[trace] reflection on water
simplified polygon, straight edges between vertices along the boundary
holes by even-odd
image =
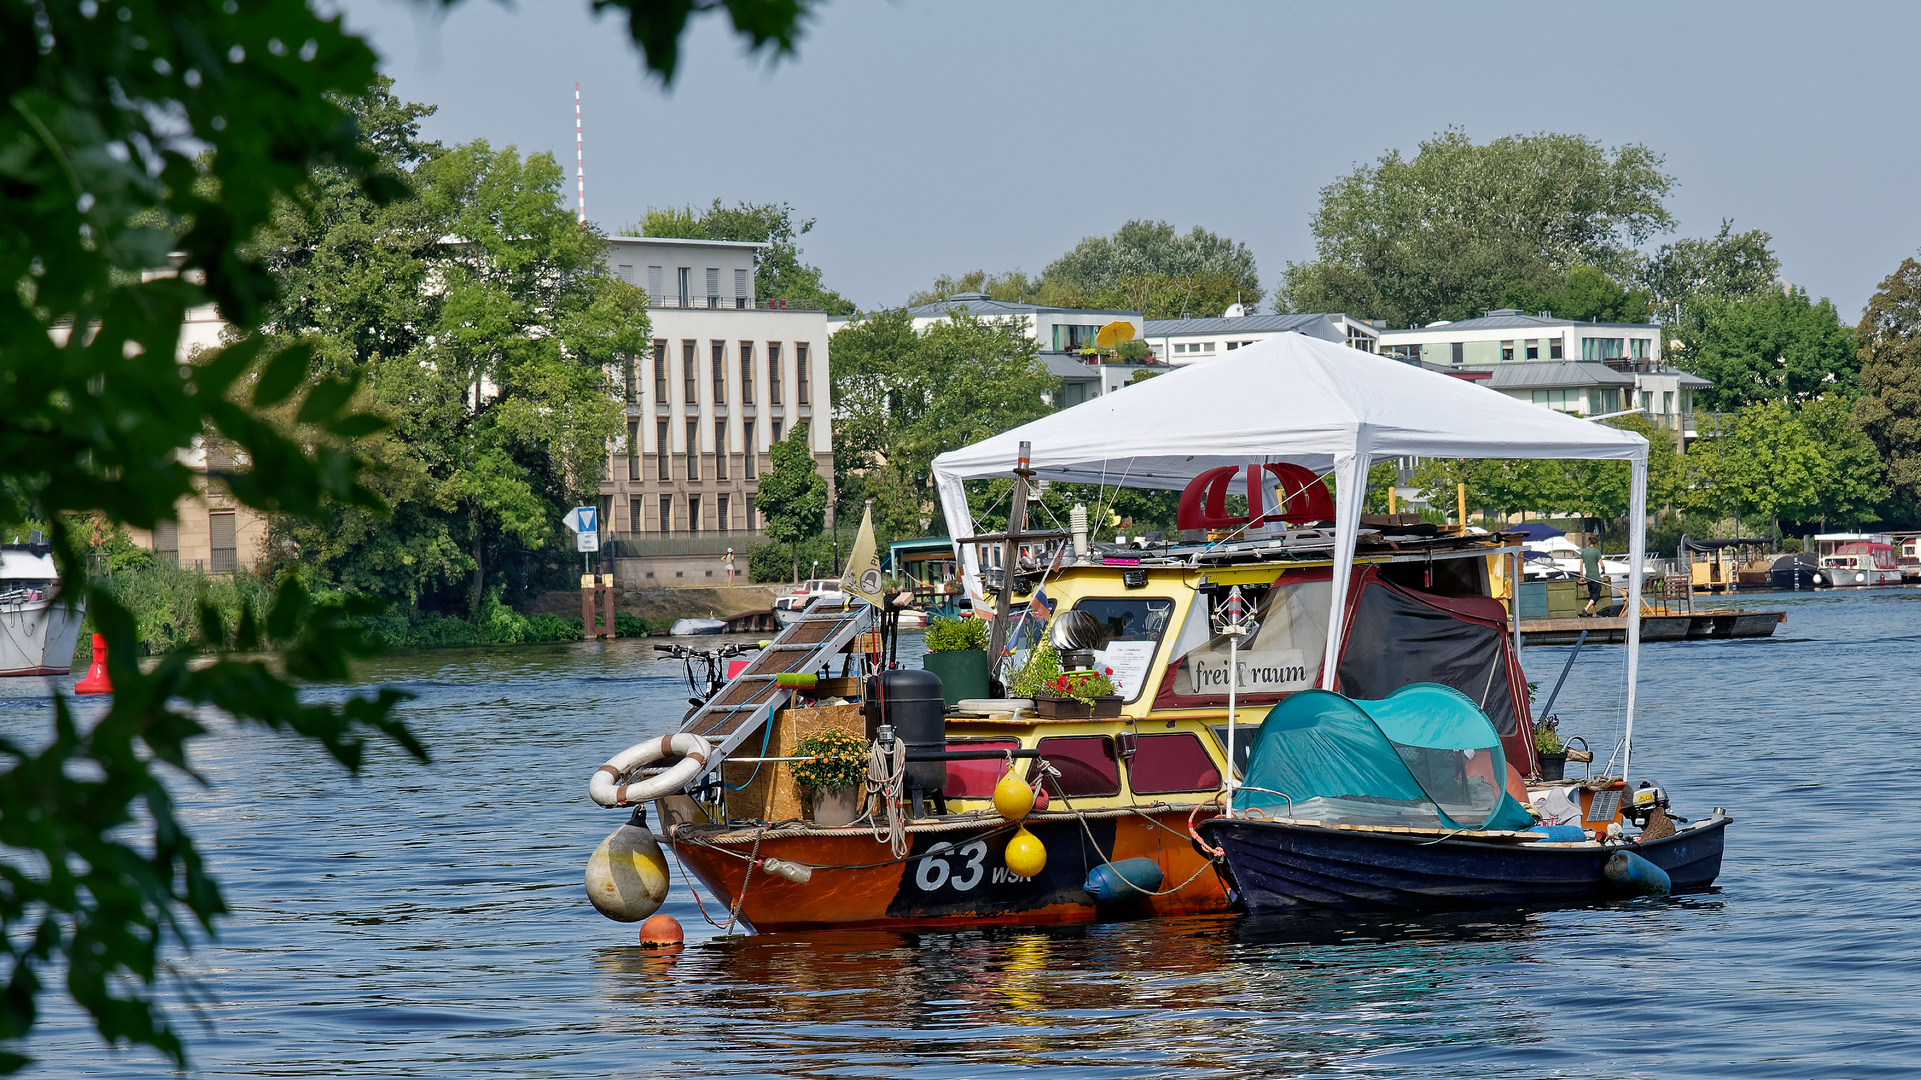
[[[183,961],[208,996],[209,1031],[192,1032],[199,1076],[811,1077],[1456,1076],[1860,1077],[1910,1075],[1921,966],[1921,832],[1901,785],[1921,755],[1921,593],[1882,591],[1765,598],[1789,609],[1791,639],[1654,645],[1647,650],[1636,770],[1669,787],[1683,815],[1726,804],[1735,818],[1720,892],[1671,901],[1393,921],[1204,918],[939,933],[848,932],[723,939],[705,923],[678,874],[666,908],[688,928],[688,947],[667,953],[634,946],[635,929],[599,919],[580,895],[585,856],[624,816],[592,807],[583,794],[591,769],[623,745],[673,729],[685,707],[683,673],[642,641],[400,653],[366,666],[361,675],[415,691],[406,715],[437,757],[429,769],[379,754],[362,780],[348,780],[311,750],[270,735],[224,733],[197,751],[212,790],[183,792],[183,804],[236,908],[220,940]],[[105,1051],[66,1005],[52,1005],[42,1027],[40,1076],[168,1075],[152,1054]],[[1617,735],[1604,707],[1620,700],[1619,648],[1588,648],[1557,705],[1566,730],[1605,748]],[[0,682],[0,730],[43,730],[47,701],[37,681]],[[1532,676],[1551,681],[1568,650],[1528,649]]]

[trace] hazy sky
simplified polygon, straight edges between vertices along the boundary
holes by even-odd
[[[1548,130],[1650,145],[1679,182],[1669,202],[1683,236],[1713,234],[1722,218],[1772,233],[1787,279],[1835,302],[1851,323],[1879,282],[1921,245],[1913,53],[1921,34],[1921,5],[1708,3],[1039,3],[834,0],[811,25],[796,58],[773,66],[745,59],[721,17],[700,18],[685,42],[682,75],[670,94],[642,74],[621,22],[590,16],[587,0],[522,3],[516,10],[472,0],[440,16],[405,0],[346,0],[349,25],[369,34],[401,97],[440,106],[427,135],[554,152],[573,182],[573,83],[584,90],[588,216],[611,232],[654,207],[725,200],[784,201],[819,222],[802,245],[831,286],[868,308],[895,304],[942,272],[1019,269],[1035,273],[1085,235],[1110,233],[1129,217],[1203,226],[1249,244],[1270,292],[1284,265],[1313,255],[1309,224],[1321,187],[1361,163],[1454,126],[1478,140]]]

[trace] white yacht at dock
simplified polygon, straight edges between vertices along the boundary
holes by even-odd
[[[60,580],[48,547],[34,534],[30,543],[0,545],[0,677],[67,674],[70,670],[84,610],[78,604],[70,609],[58,599]]]

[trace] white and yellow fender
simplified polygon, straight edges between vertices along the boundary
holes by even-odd
[[[712,751],[710,744],[699,735],[681,732],[638,743],[616,755],[598,769],[590,779],[589,795],[598,805],[611,808],[643,803],[679,791],[702,772]],[[639,768],[674,757],[682,759],[665,772],[650,778],[632,783],[622,784],[620,778]]]

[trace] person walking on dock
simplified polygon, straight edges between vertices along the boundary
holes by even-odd
[[[1587,587],[1588,601],[1582,613],[1583,617],[1592,617],[1597,614],[1596,607],[1603,593],[1604,581],[1601,571],[1602,552],[1590,538],[1580,551],[1583,564],[1583,574]]]

